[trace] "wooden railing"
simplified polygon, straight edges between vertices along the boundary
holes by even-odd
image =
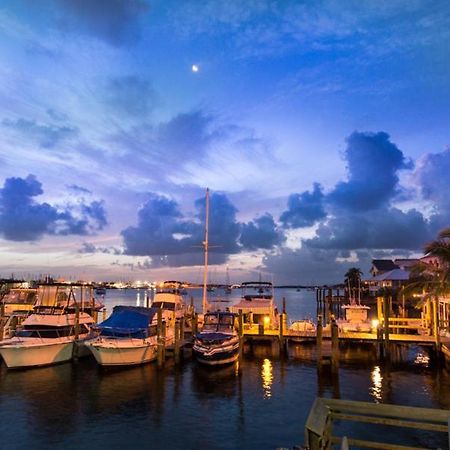
[[[386,425],[404,428],[413,428],[419,430],[426,430],[441,433],[447,433],[450,445],[450,411],[446,410],[400,406],[396,405],[331,399],[317,398],[311,410],[305,426],[305,444],[309,450],[320,450],[337,448],[334,445],[340,445],[341,450],[356,446],[360,448],[391,449],[396,450],[418,449],[418,447],[391,444],[384,441],[370,441],[359,439],[349,436],[341,437],[333,435],[333,422],[337,420],[365,423],[375,425]],[[384,433],[380,433],[381,440]]]

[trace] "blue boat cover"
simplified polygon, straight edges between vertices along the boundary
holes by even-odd
[[[97,327],[101,332],[101,336],[129,337],[144,338],[147,336],[148,328],[157,313],[157,308],[151,308],[124,306],[115,306],[110,317],[98,325]]]

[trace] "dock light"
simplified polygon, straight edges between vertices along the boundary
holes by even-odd
[[[268,316],[264,316],[264,327],[267,328],[269,327],[270,321],[270,317]]]
[[[377,319],[373,319],[375,320],[372,320],[371,325],[372,323],[372,329],[376,330],[378,328],[379,322]]]

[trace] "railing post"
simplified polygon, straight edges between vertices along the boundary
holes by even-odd
[[[331,325],[331,329],[332,351],[331,359],[332,365],[332,369],[333,371],[337,371],[339,366],[339,331],[338,326],[335,320],[336,319],[333,319]]]
[[[383,301],[384,329],[384,354],[386,358],[389,358],[390,345],[389,344],[389,326],[390,304],[390,297],[386,294],[385,293]]]

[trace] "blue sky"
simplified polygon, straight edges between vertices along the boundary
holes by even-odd
[[[253,278],[259,271],[272,274],[276,283],[312,283],[341,281],[348,267],[357,266],[367,273],[372,258],[420,255],[422,246],[450,221],[450,5],[444,1],[256,1],[46,0],[16,0],[2,2],[0,13],[0,275],[51,273],[84,279],[187,279],[200,282],[205,187],[211,188],[211,260],[216,279],[223,278],[227,265],[234,280]]]

